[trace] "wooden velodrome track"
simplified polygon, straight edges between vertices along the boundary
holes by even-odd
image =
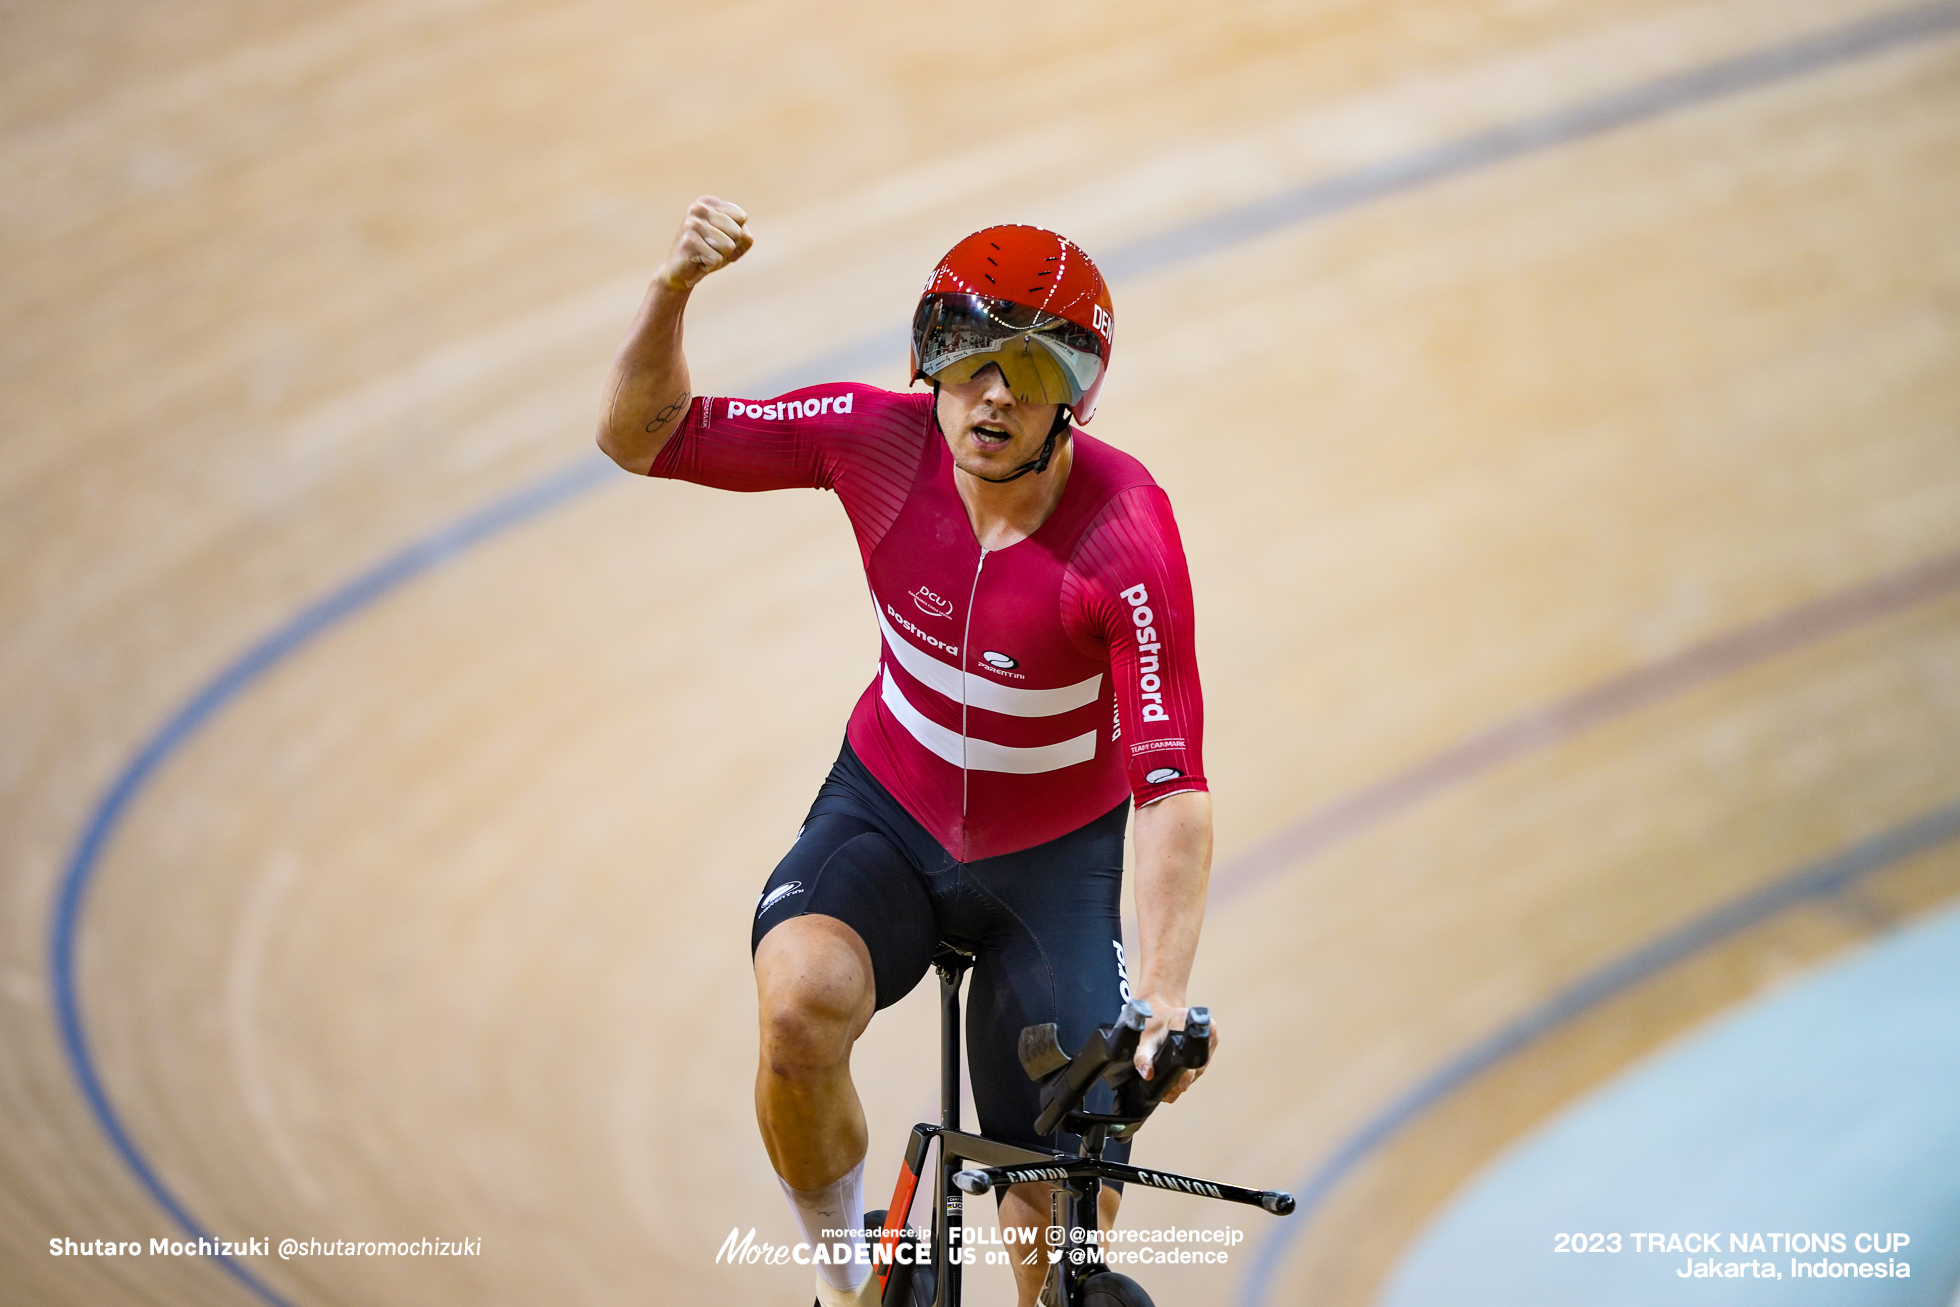
[[[791,1237],[752,1123],[747,915],[824,770],[875,653],[848,531],[826,495],[735,496],[592,474],[587,449],[603,367],[687,198],[711,190],[750,208],[758,247],[696,297],[689,341],[699,390],[748,393],[830,356],[869,381],[903,383],[895,331],[932,260],[960,234],[996,220],[1054,225],[1114,265],[1120,348],[1096,432],[1138,453],[1174,495],[1197,583],[1221,852],[1195,994],[1218,1010],[1228,1043],[1204,1090],[1151,1124],[1137,1156],[1231,1180],[1325,1190],[1294,1227],[1168,1195],[1135,1195],[1126,1222],[1241,1225],[1253,1237],[1228,1267],[1140,1273],[1162,1302],[1364,1303],[1420,1221],[1502,1143],[1692,1022],[1960,890],[1960,846],[1941,824],[1960,782],[1960,14],[1851,0],[1091,4],[632,5],[598,0],[128,6],[82,0],[3,13],[6,459],[0,465],[0,835],[6,853],[0,983],[0,1300],[27,1304],[803,1302],[808,1271],[713,1265],[731,1226]],[[482,1239],[464,1258],[53,1258],[48,1240],[182,1238],[180,1219],[227,1238]],[[878,1020],[859,1052],[881,1199],[904,1127],[932,1110],[926,990]],[[1769,902],[1529,1042],[1501,1037],[1601,969],[1848,851],[1859,875]],[[555,475],[563,500],[472,540],[398,552]],[[1495,1038],[1489,1070],[1448,1076],[1397,1116],[1397,1099]]]

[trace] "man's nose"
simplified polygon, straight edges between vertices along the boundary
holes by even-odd
[[[1012,403],[1015,397],[1000,365],[995,362],[988,362],[977,375],[986,385],[981,397],[987,401]]]

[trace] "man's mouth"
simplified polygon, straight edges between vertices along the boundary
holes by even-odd
[[[990,424],[977,424],[971,429],[975,438],[986,444],[1006,444],[1011,438],[1011,434],[1004,428]]]

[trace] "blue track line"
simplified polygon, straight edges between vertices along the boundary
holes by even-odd
[[[1710,65],[1323,180],[1182,225],[1114,250],[1102,263],[1113,281],[1148,276],[1262,236],[1363,205],[1369,201],[1737,93],[1800,77],[1933,37],[1960,28],[1960,3],[1947,2],[1895,12]],[[211,1237],[169,1189],[132,1140],[101,1083],[81,1017],[76,978],[76,939],[92,878],[120,822],[160,767],[228,703],[313,638],[439,564],[607,481],[614,470],[595,456],[581,460],[405,548],[307,608],[236,658],[175,711],[120,770],[88,818],[61,877],[49,930],[50,977],[59,1036],[81,1093],[116,1152],[159,1206],[192,1238]],[[772,392],[866,371],[903,350],[903,332],[884,330],[765,382],[760,390]],[[243,1265],[222,1255],[213,1259],[271,1307],[292,1307]]]
[[[443,561],[590,488],[613,468],[595,456],[472,514],[377,565],[308,608],[225,667],[173,714],[124,767],[92,815],[63,875],[50,930],[50,962],[56,1019],[62,1043],[85,1099],[115,1149],[148,1192],[190,1238],[213,1239],[164,1184],[128,1134],[102,1086],[82,1022],[76,984],[75,947],[85,895],[102,852],[126,811],[162,764],[228,702],[317,635]],[[215,1259],[267,1303],[291,1306],[236,1260],[219,1254]]]
[[[1757,50],[1294,188],[1123,246],[1100,264],[1113,281],[1148,273],[1384,197],[1715,100],[1822,71],[1953,31],[1960,23],[1960,4],[1946,2],[1891,12],[1853,24]]]
[[[1454,1059],[1402,1094],[1297,1183],[1295,1213],[1260,1247],[1240,1296],[1245,1307],[1263,1305],[1281,1261],[1306,1227],[1317,1207],[1363,1159],[1417,1118],[1497,1064],[1614,997],[1711,946],[1800,903],[1836,895],[1861,879],[1960,836],[1960,803],[1952,804],[1885,832],[1784,877],[1670,933],[1582,979]]]

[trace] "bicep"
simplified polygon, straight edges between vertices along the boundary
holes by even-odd
[[[722,397],[696,397],[683,424],[654,460],[649,475],[693,482],[721,489],[747,492],[796,488],[827,488],[824,432],[817,414],[818,402],[793,394],[764,402]]]

